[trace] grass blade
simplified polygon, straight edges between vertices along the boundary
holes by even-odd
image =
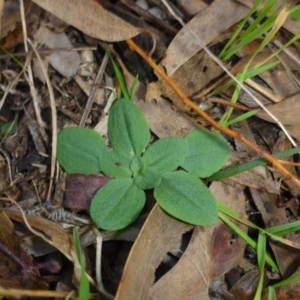
[[[73,231],[73,235],[76,251],[81,268],[81,273],[80,284],[79,295],[78,299],[80,300],[84,300],[89,299],[90,288],[88,279],[85,272],[85,268],[83,259],[81,247],[78,230],[78,227],[75,227]]]
[[[256,167],[264,165],[268,163],[269,162],[265,159],[263,158],[259,158],[254,160],[226,169],[220,171],[207,178],[210,181],[217,181],[225,179],[239,174],[252,169]],[[273,154],[273,156],[280,159],[296,154],[300,152],[300,147],[296,147],[298,148],[293,148],[285,151]]]
[[[255,300],[260,300],[262,295],[264,280],[264,273],[266,257],[266,238],[265,234],[260,231],[259,233],[257,247],[257,258],[259,270],[260,277],[259,282],[254,299]]]

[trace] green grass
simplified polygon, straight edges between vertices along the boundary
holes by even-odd
[[[259,11],[256,10],[263,1],[259,0],[255,4],[243,21],[242,21],[233,35],[224,47],[219,56],[221,58],[226,61],[245,46],[255,40],[263,40],[253,55],[249,60],[242,73],[236,76],[241,85],[237,85],[231,99],[232,103],[236,103],[240,95],[241,87],[245,80],[258,75],[265,71],[273,68],[278,62],[266,64],[268,60],[272,58],[286,48],[300,37],[300,33],[296,35],[286,44],[275,52],[265,61],[250,68],[252,62],[259,52],[261,52],[271,41],[273,39],[279,28],[275,28],[276,21],[280,21],[279,16],[284,13],[281,7],[275,10],[272,8],[276,2],[275,0],[269,0],[263,8]],[[234,109],[231,106],[222,117],[220,121],[221,125],[226,127],[246,119],[254,115],[257,111],[247,112],[234,119],[230,120],[232,114]],[[232,80],[225,85],[214,90],[212,94],[216,94],[236,83]],[[294,6],[289,11],[289,15],[299,16],[299,6]]]
[[[84,260],[83,257],[81,247],[79,236],[78,227],[75,227],[73,231],[73,237],[77,255],[81,268],[81,275],[80,282],[79,295],[78,299],[81,300],[88,300],[89,298],[90,291],[90,287],[88,279],[86,275],[85,268]]]

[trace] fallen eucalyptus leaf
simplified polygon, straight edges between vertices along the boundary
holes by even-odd
[[[95,0],[54,0],[50,1],[46,0],[32,0],[38,5],[44,9],[55,15],[67,23],[75,27],[86,34],[97,39],[110,42],[122,41],[133,37],[141,33],[141,29],[135,27],[129,24],[105,9]]]

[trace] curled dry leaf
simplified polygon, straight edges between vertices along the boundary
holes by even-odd
[[[27,215],[26,218],[31,227],[40,233],[41,233],[45,241],[53,246],[70,260],[73,262],[77,262],[77,255],[75,250],[74,243],[72,236],[65,231],[62,226],[58,224],[40,217]],[[6,215],[11,219],[24,224],[24,220],[20,211],[5,210]]]
[[[104,41],[113,42],[129,39],[137,35],[141,32],[141,29],[132,26],[103,8],[96,0],[54,0],[50,1],[46,0],[32,0],[37,4],[44,9],[55,15],[64,21],[90,36]]]

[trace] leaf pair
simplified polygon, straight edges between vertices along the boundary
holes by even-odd
[[[109,115],[108,132],[110,141],[113,151],[108,151],[101,136],[91,129],[83,128],[70,128],[62,130],[58,137],[58,160],[62,167],[69,173],[77,173],[90,174],[101,172],[115,178],[97,191],[93,198],[90,210],[91,216],[98,227],[108,230],[115,230],[123,228],[135,220],[143,208],[146,200],[144,190],[154,189],[154,196],[161,207],[170,214],[183,221],[197,225],[210,225],[216,221],[218,212],[215,199],[208,189],[198,177],[208,177],[220,169],[228,159],[229,153],[229,147],[225,139],[220,134],[202,130],[196,130],[189,133],[185,138],[175,137],[169,137],[156,141],[147,148],[150,138],[150,133],[147,122],[139,109],[130,100],[120,99],[113,106]],[[180,168],[184,170],[174,171]]]

